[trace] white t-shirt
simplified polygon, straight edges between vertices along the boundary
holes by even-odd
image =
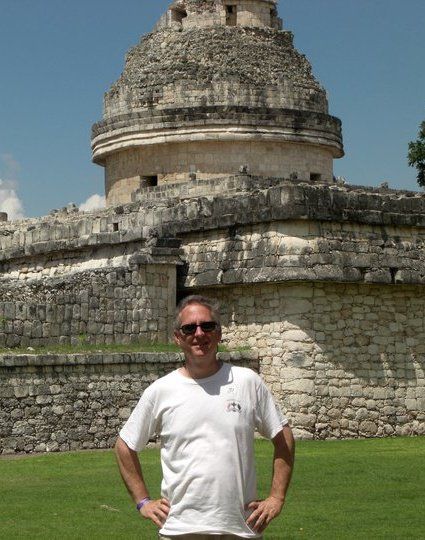
[[[250,530],[245,521],[250,514],[244,509],[248,503],[256,499],[256,480],[253,443],[255,429],[269,439],[275,437],[287,423],[261,378],[250,369],[223,364],[219,371],[211,377],[200,379],[192,379],[184,376],[177,370],[159,379],[146,389],[139,402],[119,435],[133,451],[141,451],[154,433],[160,434],[163,480],[161,488],[162,496],[170,501],[171,508],[165,524],[160,532],[164,535],[175,535],[192,533],[205,534],[231,534],[249,538],[255,538],[261,536]]]

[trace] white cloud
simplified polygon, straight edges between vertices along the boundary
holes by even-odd
[[[23,205],[16,192],[16,187],[14,182],[0,179],[0,212],[7,212],[9,220],[20,219],[24,218],[24,210]]]
[[[5,154],[1,154],[1,160],[6,169],[6,173],[4,176],[7,178],[17,178],[21,169],[19,162],[14,159],[13,155],[8,153],[3,153]]]
[[[100,194],[95,194],[91,196],[84,202],[79,206],[80,211],[91,211],[100,209],[104,208],[106,203],[105,200],[105,196],[99,195]]]

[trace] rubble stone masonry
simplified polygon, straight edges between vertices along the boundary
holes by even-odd
[[[127,268],[113,268],[67,274],[48,280],[33,280],[16,283],[10,282],[0,283],[0,347],[37,347],[52,344],[78,344],[82,341],[93,344],[127,343],[134,342],[166,342],[169,336],[171,320],[174,309],[174,302],[170,305],[170,294],[175,288],[175,266],[153,265],[146,267],[140,267],[132,271]]]
[[[94,343],[125,342],[140,340],[165,341],[170,333],[176,297],[200,291],[222,301],[224,341],[231,348],[247,346],[258,360],[260,371],[292,423],[298,437],[365,437],[424,433],[425,293],[425,201],[424,194],[332,184],[324,185],[274,178],[265,179],[242,175],[140,189],[130,204],[91,213],[58,213],[44,218],[0,223],[0,338],[2,346],[78,343],[82,338]],[[1,357],[0,384],[3,393],[1,424],[8,451],[27,451],[108,445],[112,439],[89,435],[114,422],[89,412],[109,407],[106,401],[98,402],[98,376],[104,387],[103,401],[110,394],[128,396],[128,383],[115,385],[116,379],[130,381],[134,369],[146,383],[146,372],[161,374],[162,365],[140,368],[133,356],[118,362],[105,355],[94,360],[22,360],[18,357]],[[62,407],[65,402],[67,423],[56,444],[50,437],[53,406]],[[77,431],[74,414],[90,423]],[[44,424],[49,427],[31,432],[24,427]],[[121,398],[113,397],[109,409],[116,408]],[[87,379],[78,383],[81,372]],[[21,440],[21,428],[27,435]]]
[[[229,347],[245,344],[260,355],[261,373],[289,417],[298,437],[307,438],[343,438],[425,434],[425,292],[422,287],[401,286],[396,289],[378,285],[358,285],[335,283],[262,284],[201,291],[215,296],[221,301],[224,312],[224,340]]]
[[[230,348],[249,346],[249,352],[231,358],[260,370],[300,438],[335,438],[425,434],[425,194],[388,189],[386,182],[378,188],[348,185],[333,176],[333,160],[344,155],[341,120],[330,115],[326,91],[316,79],[308,59],[294,47],[293,33],[283,28],[275,0],[175,0],[151,32],[127,53],[122,74],[105,95],[102,119],[92,127],[92,160],[105,168],[107,209],[83,214],[71,207],[41,218],[11,223],[0,213],[0,348],[86,342],[98,344],[145,341],[162,342],[170,338],[176,301],[187,294],[201,292],[221,299],[224,313],[223,337]],[[0,453],[109,447],[145,385],[179,364],[177,356],[118,355],[14,356],[11,350],[0,356]]]
[[[175,353],[145,353],[115,354],[101,354],[0,356],[0,454],[109,448],[114,444],[120,429],[129,416],[145,388],[159,377],[179,367],[182,363],[182,355]],[[249,367],[258,371],[258,356],[253,352],[221,354],[222,360]]]
[[[93,161],[105,167],[106,200],[108,205],[128,203],[136,190],[145,186],[183,181],[192,173],[205,180],[214,176],[236,174],[241,166],[247,166],[252,174],[266,178],[272,176],[295,176],[306,181],[313,180],[318,183],[331,183],[333,178],[333,159],[344,156],[340,120],[329,114],[326,92],[313,75],[311,66],[306,57],[295,49],[291,31],[281,31],[275,1],[237,0],[233,2],[193,0],[173,4],[152,33],[142,37],[139,43],[128,52],[123,73],[105,95],[103,118],[93,126],[92,137]]]

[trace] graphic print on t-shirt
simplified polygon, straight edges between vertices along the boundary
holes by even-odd
[[[240,402],[239,393],[234,385],[230,384],[231,385],[225,385],[222,390],[221,393],[224,398],[226,398],[225,410],[230,413],[241,413],[242,409],[241,400]]]
[[[234,400],[228,400],[226,406],[226,410],[227,412],[231,412],[240,413],[242,409],[240,402],[238,400],[232,399]]]

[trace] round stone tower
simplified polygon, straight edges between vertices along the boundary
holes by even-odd
[[[262,177],[292,177],[315,182],[331,182],[333,177],[333,159],[343,156],[341,122],[328,114],[328,106],[325,92],[312,74],[308,60],[293,47],[293,33],[281,30],[282,22],[278,17],[275,0],[181,0],[173,3],[152,32],[141,39],[140,43],[128,52],[123,74],[105,95],[103,120],[93,126],[92,141],[93,161],[105,167],[105,184],[107,205],[131,202],[131,193],[144,186],[188,181],[194,172],[201,180],[235,173],[246,165],[250,174]]]

